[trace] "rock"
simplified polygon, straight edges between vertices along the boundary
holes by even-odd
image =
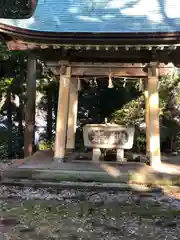
[[[20,228],[20,232],[25,233],[34,232],[35,229],[32,227],[25,226],[25,228],[24,226],[21,230]]]
[[[151,189],[152,194],[163,194],[163,191],[161,187],[155,187]]]
[[[156,222],[155,220],[155,225],[161,227],[176,227],[177,225],[178,224],[174,221],[166,220],[168,221],[158,220]]]
[[[8,239],[4,234],[0,232],[0,240],[7,240]]]
[[[19,224],[20,222],[18,219],[14,218],[0,218],[0,225],[3,226],[13,226]]]
[[[163,225],[166,227],[176,227],[177,225],[178,224],[174,221],[171,221],[167,222]]]

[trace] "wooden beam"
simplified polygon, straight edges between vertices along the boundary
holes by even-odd
[[[56,131],[55,146],[54,159],[59,161],[63,161],[65,157],[66,147],[67,125],[68,115],[69,99],[70,85],[71,71],[71,67],[66,67],[66,71],[64,75],[64,72],[63,74],[64,68],[61,67],[61,71],[59,87],[58,107],[57,114],[56,127]]]
[[[68,54],[66,55],[62,49],[58,49],[54,50],[49,48],[50,49],[42,49],[44,50],[37,49],[33,51],[45,61],[43,62],[52,62],[50,63],[56,62],[56,66],[59,66],[59,60],[62,59],[67,61],[76,62],[92,62],[115,63],[133,63],[147,63],[154,61],[151,53],[147,50],[136,51],[135,48],[127,50],[119,48],[119,51],[97,51],[92,49],[87,51],[81,50],[82,51],[72,50],[74,49],[68,50]],[[161,47],[158,47],[157,54],[157,61],[161,63],[167,64],[169,62],[180,63],[179,55],[180,53],[180,47],[179,47],[175,50],[171,51],[167,48],[162,49]]]
[[[147,77],[148,75],[148,70],[146,66],[141,64],[135,64],[123,63],[125,64],[117,63],[85,63],[79,62],[81,63],[72,62],[71,64],[72,70],[71,74],[73,75],[71,76],[108,76],[110,73],[115,76],[120,77]],[[172,66],[167,66],[163,64],[161,64],[158,69],[159,69],[159,76],[167,75],[169,71],[172,70]],[[55,63],[49,62],[47,65],[55,75],[60,75],[60,68]],[[68,62],[64,61],[63,62],[67,64],[67,63]]]
[[[68,121],[67,138],[66,149],[72,151],[75,147],[75,140],[76,128],[77,120],[78,102],[78,78],[72,78],[70,84],[70,93],[69,106]]]
[[[45,61],[45,65],[48,67],[52,67],[67,66],[75,67],[96,68],[117,68],[143,68],[148,67],[148,64],[140,62],[136,63],[124,62],[123,63],[121,62],[115,61],[117,62],[109,62],[105,61],[103,62],[102,60],[97,62],[97,61],[92,62],[86,61],[76,61],[70,62],[72,61],[61,60],[63,61]],[[173,66],[171,63],[165,64],[163,63],[159,63],[158,68],[173,68]]]
[[[146,131],[146,155],[149,160],[150,154],[150,142],[149,127],[149,100],[148,85],[148,78],[145,78],[144,81],[144,91],[145,107],[145,115]]]
[[[27,157],[33,154],[34,137],[35,127],[35,111],[36,91],[36,60],[35,55],[34,55],[30,53],[28,56],[27,67],[27,98],[25,114],[25,124],[24,143],[24,157]]]
[[[148,73],[144,72],[142,68],[113,68],[112,70],[112,68],[108,70],[108,68],[92,68],[76,67],[72,67],[72,76],[76,77],[79,76],[97,76],[102,77],[106,76],[108,77],[110,73],[114,76],[121,77],[147,77]],[[51,71],[56,75],[60,75],[60,72],[59,67],[50,67]]]
[[[101,67],[96,67],[98,68],[92,67],[93,68],[83,67],[73,67],[72,70],[72,75],[75,76],[109,76],[109,74],[111,74],[115,76],[126,77],[130,76],[143,77],[147,76],[147,73],[144,72],[142,68],[131,68],[133,67],[127,68],[115,68],[111,69],[106,67],[107,68]]]
[[[157,168],[161,162],[160,143],[160,135],[159,116],[159,102],[158,83],[158,70],[156,64],[157,63],[152,63],[150,67],[148,69],[148,88],[149,108],[149,134],[150,144],[149,142],[150,150],[150,163],[153,168]]]
[[[77,62],[64,61],[60,61],[55,64],[69,66],[74,67],[91,68],[142,68],[146,65],[145,64],[139,63],[127,63],[111,62]],[[52,65],[52,62],[49,62],[48,65]]]

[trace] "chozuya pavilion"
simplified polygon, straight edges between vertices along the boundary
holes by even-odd
[[[171,62],[177,67],[180,62],[180,0],[174,0],[103,0],[39,0],[34,14],[30,19],[22,20],[16,20],[0,19],[0,28],[1,36],[7,44],[10,50],[25,50],[29,52],[27,75],[28,86],[27,93],[28,98],[26,116],[25,143],[25,156],[31,155],[34,136],[34,119],[36,76],[36,56],[41,57],[51,69],[59,75],[60,82],[54,156],[55,161],[58,159],[63,160],[67,150],[73,150],[75,143],[75,135],[77,111],[78,79],[83,76],[105,76],[110,77],[117,76],[126,77],[130,76],[143,78],[145,89],[147,156],[149,156],[151,165],[156,166],[161,162],[160,145],[159,116],[158,85],[158,78],[161,74],[162,67]]]

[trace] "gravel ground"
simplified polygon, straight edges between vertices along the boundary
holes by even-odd
[[[140,192],[122,191],[112,191],[100,192],[84,190],[59,190],[51,188],[43,189],[12,187],[0,186],[0,240],[10,239],[14,240],[19,239],[31,239],[36,240],[41,239],[49,239],[54,240],[58,239],[65,240],[87,239],[128,240],[142,240],[147,239],[168,240],[179,239],[180,229],[180,201],[173,196],[167,196],[156,190],[150,194]]]

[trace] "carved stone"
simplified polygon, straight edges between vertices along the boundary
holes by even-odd
[[[116,156],[117,161],[121,161],[120,162],[124,161],[124,149],[128,149],[132,148],[133,144],[134,136],[134,127],[127,127],[119,125],[113,124],[88,124],[83,127],[83,131],[84,143],[86,147],[90,147],[93,148],[93,161],[99,161],[101,154],[101,150],[99,149],[117,149]]]
[[[98,148],[109,149],[131,149],[133,145],[134,135],[134,127],[126,127],[121,125],[111,124],[88,124],[83,127],[83,133],[84,143],[86,147]]]

